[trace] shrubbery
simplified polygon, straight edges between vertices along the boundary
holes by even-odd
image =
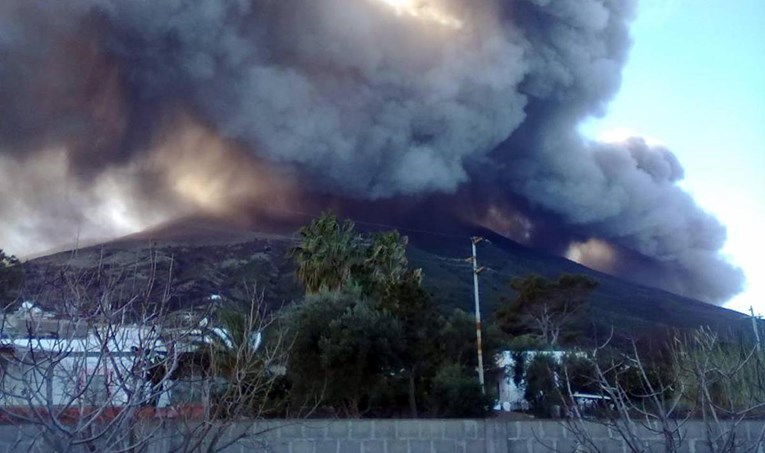
[[[430,411],[432,415],[443,417],[483,417],[489,413],[493,404],[493,397],[483,393],[480,386],[473,373],[466,373],[460,364],[447,363],[440,368],[433,379],[432,394],[430,401]]]
[[[368,414],[392,414],[417,416],[426,411],[428,415],[454,417],[481,416],[489,410],[492,401],[482,394],[475,373],[464,371],[475,367],[475,321],[472,315],[457,310],[447,319],[440,313],[431,297],[421,286],[421,271],[408,266],[406,255],[407,239],[396,232],[379,233],[368,236],[357,233],[351,222],[338,222],[332,215],[325,215],[300,231],[301,242],[293,251],[300,279],[307,292],[305,299],[290,311],[286,324],[295,336],[287,373],[292,383],[292,394],[296,401],[316,401],[343,415],[356,417]],[[485,338],[490,345],[496,336],[490,327]]]

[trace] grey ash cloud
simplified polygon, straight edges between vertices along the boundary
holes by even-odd
[[[131,182],[134,198],[173,200],[165,194],[170,183],[150,168],[130,164],[152,158],[163,138],[174,134],[177,116],[191,117],[226,141],[247,150],[254,160],[285,168],[301,182],[301,190],[347,198],[375,200],[416,196],[428,204],[429,197],[455,193],[451,207],[455,212],[469,204],[478,217],[498,208],[531,224],[528,242],[562,253],[568,244],[595,238],[604,241],[625,258],[610,271],[712,302],[721,302],[741,290],[743,275],[720,255],[726,229],[676,184],[683,178],[683,168],[671,151],[636,138],[619,144],[592,142],[578,135],[577,125],[588,116],[601,114],[617,90],[630,45],[629,24],[636,8],[631,0],[432,0],[429,7],[462,20],[460,30],[396,11],[380,0],[72,0],[67,2],[6,0],[0,7],[0,158],[40,166],[52,148],[65,149],[70,183],[87,193],[94,177],[116,171]],[[44,218],[46,206],[30,198],[27,209]],[[0,200],[0,214],[10,214],[10,195]],[[12,194],[17,205],[25,194]]]

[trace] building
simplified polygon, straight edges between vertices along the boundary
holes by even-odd
[[[498,354],[495,358],[496,368],[491,372],[492,380],[497,397],[497,402],[494,410],[509,411],[525,411],[529,409],[529,403],[525,397],[527,386],[527,380],[526,376],[529,366],[537,356],[543,356],[550,357],[554,363],[561,364],[568,353],[583,356],[583,353],[556,350],[552,351],[522,351],[518,352],[506,350]],[[559,379],[556,374],[554,379]]]
[[[31,336],[3,339],[0,343],[0,364],[2,372],[0,383],[0,405],[7,407],[61,407],[68,406],[81,407],[136,405],[161,407],[168,404],[171,385],[168,367],[172,365],[171,352],[159,334],[146,328],[128,325],[124,326],[92,326],[82,335],[72,335],[60,337]]]

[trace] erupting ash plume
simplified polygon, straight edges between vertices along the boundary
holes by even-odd
[[[0,239],[19,248],[41,247],[37,240],[70,240],[74,226],[95,234],[115,234],[198,209],[231,212],[244,201],[256,207],[276,196],[283,206],[326,198],[436,204],[524,241],[611,272],[713,302],[721,302],[741,289],[743,275],[720,256],[726,230],[676,185],[684,171],[671,151],[636,138],[619,143],[590,142],[575,131],[582,119],[601,113],[618,88],[629,45],[628,26],[634,7],[631,0],[211,0],[120,1],[116,0],[4,0],[0,6],[0,171]]]

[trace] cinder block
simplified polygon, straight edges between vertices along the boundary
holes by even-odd
[[[688,441],[690,453],[712,453],[713,451],[709,446],[708,442],[704,439],[694,439]]]
[[[444,422],[440,420],[423,420],[415,422],[420,425],[420,437],[424,439],[436,440],[444,438]]]
[[[540,422],[544,436],[548,438],[561,438],[565,436],[566,429],[561,421],[554,421],[550,420],[548,421]]]
[[[478,422],[475,420],[464,420],[463,423],[464,430],[464,434],[467,439],[474,439],[478,438]]]
[[[745,425],[744,432],[746,432],[747,438],[750,441],[752,441],[751,445],[754,446],[756,442],[762,439],[765,434],[765,423],[762,421],[747,421],[742,423]],[[762,449],[765,450],[765,447]]]
[[[706,430],[704,424],[697,421],[693,420],[685,423],[680,429],[683,436],[687,441],[705,439],[706,435]]]
[[[282,426],[279,430],[279,435],[281,439],[291,439],[295,438],[299,439],[303,437],[302,423],[288,423]]]
[[[561,453],[575,453],[581,444],[574,439],[556,439],[554,446],[556,452]]]
[[[661,433],[661,427],[656,423],[654,423],[655,428],[648,429],[643,427],[639,427],[636,431],[640,439],[646,442],[664,441],[663,435]],[[612,429],[611,436],[615,437],[619,436],[618,432],[614,432]]]
[[[361,442],[357,440],[339,440],[338,451],[340,453],[359,453],[361,450]]]
[[[361,453],[385,453],[385,445],[384,441],[378,440],[370,440],[368,441],[363,441],[362,446]]]
[[[386,446],[386,453],[408,453],[408,442],[404,440],[389,440],[385,442]]]
[[[350,438],[355,439],[372,439],[372,428],[373,422],[368,420],[354,420],[349,423],[350,429]]]
[[[418,422],[407,420],[400,420],[396,421],[397,433],[396,439],[416,439],[420,437],[419,426]]]
[[[283,441],[279,440],[281,441],[274,442],[269,445],[269,453],[290,453],[290,446],[289,441]]]
[[[652,453],[662,453],[668,451],[665,447],[665,442],[658,440],[647,440],[643,442],[645,446],[645,451]]]
[[[486,451],[486,442],[481,439],[470,439],[465,441],[466,445],[465,451],[469,453],[481,453]]]
[[[311,441],[297,440],[293,440],[291,443],[292,453],[314,453],[314,443]]]
[[[431,448],[431,442],[424,440],[413,440],[409,442],[409,453],[432,453]]]
[[[509,453],[526,453],[530,451],[529,445],[529,441],[524,439],[510,439],[507,444]],[[466,448],[466,453],[471,453],[470,449]]]
[[[462,420],[447,420],[445,419],[440,421],[444,428],[444,439],[459,439],[463,436],[458,436],[457,432],[463,430]]]
[[[505,424],[508,439],[516,439],[520,438],[520,422],[507,422],[506,425]]]
[[[508,453],[508,422],[496,419],[494,420],[487,420],[478,424],[478,439],[483,439],[486,443],[486,453]]]
[[[396,436],[396,420],[375,420],[373,423],[373,437],[376,439],[394,439]]]
[[[619,439],[601,439],[596,441],[596,445],[601,446],[601,451],[612,453],[625,453],[625,444],[623,440]]]
[[[329,421],[327,427],[327,438],[337,440],[344,439],[349,437],[349,422],[344,420],[337,420],[335,421]]]
[[[324,440],[322,441],[316,441],[315,446],[315,453],[338,453],[338,441],[334,440]]]
[[[465,428],[463,420],[443,420],[441,421],[444,431],[444,439],[456,439],[460,440],[465,438]]]
[[[222,449],[216,449],[214,448],[215,451],[219,453],[242,453],[244,452],[244,448],[243,444],[239,443],[235,443],[233,444],[228,446]],[[248,450],[246,451],[250,451],[252,450]]]
[[[432,442],[433,452],[440,453],[460,453],[464,450],[457,448],[456,441],[452,440],[436,440]]]
[[[261,438],[255,437],[257,438],[252,438],[244,439],[238,442],[241,447],[242,452],[270,452],[270,445],[271,441]]]
[[[304,424],[302,429],[303,437],[307,439],[322,439],[326,438],[327,422],[313,422]]]
[[[519,432],[518,439],[529,439],[544,438],[546,434],[544,430],[544,426],[542,423],[535,421],[530,421],[518,424]]]
[[[270,421],[260,421],[254,425],[251,430],[252,435],[254,438],[271,440],[278,439],[281,429],[284,424],[282,422]]]
[[[608,426],[601,423],[588,422],[584,422],[583,427],[589,434],[593,439],[607,439],[612,437],[612,433]]]
[[[528,441],[528,451],[533,453],[542,452],[558,452],[557,447],[557,443],[559,439],[553,436],[548,437],[540,437],[536,439],[532,439]]]

